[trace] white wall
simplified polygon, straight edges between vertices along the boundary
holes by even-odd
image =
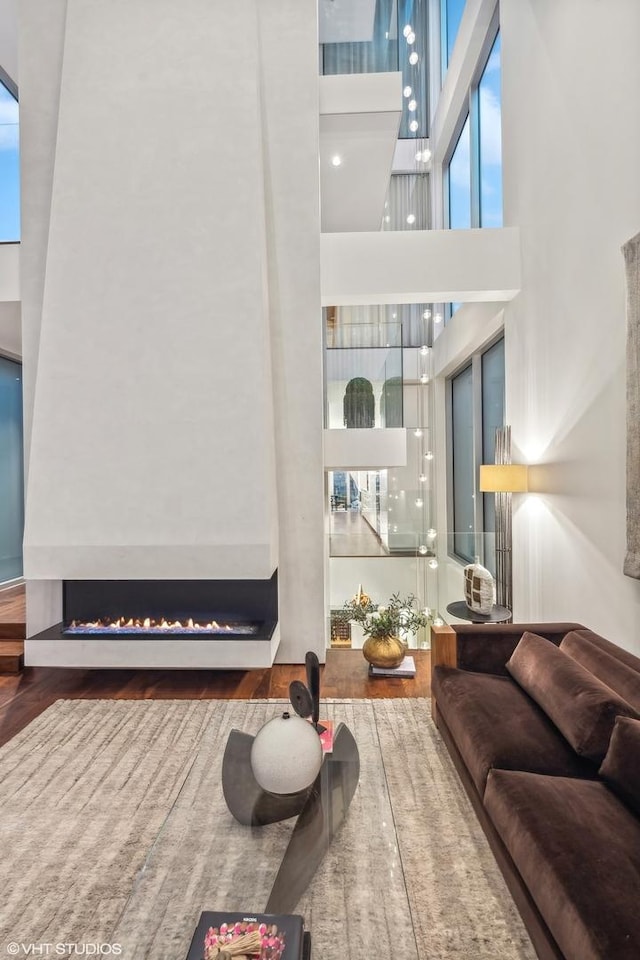
[[[18,0],[0,0],[0,66],[15,84],[18,84]]]
[[[526,498],[514,519],[514,590],[516,619],[575,619],[640,654],[640,583],[622,576],[625,547],[625,285],[621,245],[640,230],[640,56],[640,4],[635,0],[561,0],[503,0],[501,7],[503,74],[503,143],[505,224],[521,226],[523,293],[506,308],[507,421],[512,425],[515,460],[546,465],[546,493]]]

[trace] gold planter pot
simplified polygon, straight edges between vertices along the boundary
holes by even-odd
[[[403,660],[407,649],[403,641],[393,635],[377,637],[370,636],[365,640],[362,650],[365,659],[375,667],[392,668],[399,666]]]

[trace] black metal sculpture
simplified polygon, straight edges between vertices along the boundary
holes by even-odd
[[[234,729],[230,733],[223,758],[222,773],[223,794],[230,812],[239,822],[248,826],[259,826],[299,816],[265,908],[266,913],[291,913],[308,885],[332,840],[345,818],[359,780],[360,761],[356,743],[349,728],[340,722],[335,732],[332,752],[325,755],[319,774],[311,786],[294,794],[283,795],[270,793],[262,789],[254,777],[251,765],[251,748],[254,740],[253,736]],[[319,734],[325,730],[319,723],[320,671],[318,657],[312,651],[306,655],[307,685],[295,680],[290,686],[290,699],[296,713],[310,719]]]

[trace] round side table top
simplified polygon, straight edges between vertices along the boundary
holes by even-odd
[[[449,603],[446,608],[447,612],[456,618],[468,620],[474,623],[493,623],[506,622],[511,619],[512,613],[510,609],[504,606],[494,605],[490,613],[486,615],[481,614],[469,608],[465,600]]]

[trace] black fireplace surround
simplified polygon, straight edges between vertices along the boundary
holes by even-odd
[[[233,639],[270,640],[278,620],[278,598],[277,575],[277,570],[269,580],[68,580],[63,582],[63,622],[58,629],[63,637],[124,638],[134,636],[138,639],[186,638],[212,642]],[[184,629],[177,627],[158,629],[152,625],[163,620],[184,625]],[[212,621],[222,626],[219,631],[205,628]],[[120,618],[126,622],[116,628],[110,624]],[[89,625],[97,622],[105,624],[104,629]],[[145,621],[151,624],[149,630],[142,627]],[[128,626],[134,620],[136,626]]]

